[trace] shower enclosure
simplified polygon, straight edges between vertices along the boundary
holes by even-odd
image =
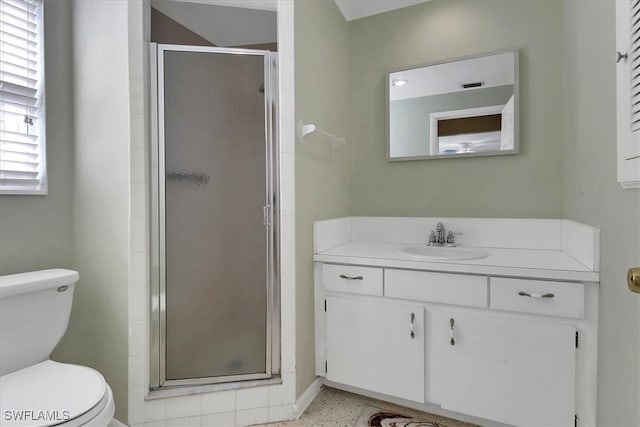
[[[278,249],[276,89],[277,55],[268,51],[193,46],[152,44],[151,62],[152,168],[151,353],[150,384],[152,388],[209,384],[224,382],[266,379],[279,373],[279,292],[277,270]]]

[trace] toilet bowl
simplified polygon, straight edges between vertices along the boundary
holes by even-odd
[[[4,276],[0,276],[0,426],[36,427],[55,426],[74,427],[79,426],[106,427],[112,419],[115,407],[111,390],[101,374],[88,367],[51,361],[49,355],[66,330],[71,309],[74,288],[78,278],[78,273],[70,270],[54,269]]]

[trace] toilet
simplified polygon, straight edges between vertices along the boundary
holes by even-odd
[[[73,427],[80,426],[105,427],[111,422],[115,409],[112,391],[100,373],[88,367],[51,361],[49,355],[66,331],[71,310],[74,288],[79,276],[77,272],[63,269],[52,269],[19,274],[0,276],[0,426],[36,427],[55,426]]]

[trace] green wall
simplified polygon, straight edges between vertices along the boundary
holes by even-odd
[[[44,196],[26,196],[10,195],[0,196],[0,275],[53,268],[71,268],[73,201],[73,125],[71,51],[71,2],[67,0],[47,0],[44,5],[44,60],[46,69],[45,78],[46,137],[48,188],[48,194]]]
[[[312,257],[313,247],[313,221],[349,215],[351,188],[350,145],[337,147],[332,155],[326,139],[319,134],[313,134],[304,139],[305,145],[296,144],[295,163],[296,205],[296,395],[300,396],[315,378],[314,312],[313,271]],[[315,124],[321,129],[349,139],[350,93],[348,31],[347,24],[333,0],[296,0],[295,5],[295,86],[296,120]]]
[[[113,391],[116,408],[115,417],[123,422],[127,421],[128,389],[128,312],[130,233],[130,145],[129,128],[128,3],[123,1],[99,0],[72,0],[73,53],[74,159],[72,268],[79,271],[80,278],[75,290],[73,307],[67,331],[53,356],[56,360],[90,366],[102,373]]]
[[[438,0],[346,23],[332,0],[297,0],[295,4],[296,119],[317,124],[321,128],[348,139],[347,145],[336,148],[332,156],[325,138],[316,134],[306,137],[304,145],[296,145],[296,340],[297,397],[301,395],[314,379],[314,353],[312,223],[317,220],[352,215],[500,217],[558,218],[563,216],[563,127],[562,123],[563,53],[563,3],[559,1],[518,0]],[[388,72],[409,66],[509,48],[520,48],[520,155],[513,156],[398,162],[386,162],[385,76]]]
[[[80,280],[76,288],[69,326],[65,335],[50,357],[56,361],[92,366],[102,373],[113,390],[116,401],[116,417],[126,422],[127,412],[128,335],[129,173],[128,163],[129,155],[128,122],[123,123],[122,118],[128,118],[128,59],[125,2],[78,0],[44,0],[47,171],[48,175],[48,194],[44,196],[0,196],[0,275],[51,268],[70,268],[80,271]],[[124,22],[124,31],[115,23]]]
[[[625,275],[628,268],[640,265],[640,192],[636,190],[622,190],[616,180],[616,66],[613,57],[615,50],[615,21],[614,2],[587,0],[565,0],[565,76],[564,99],[565,111],[564,166],[564,216],[597,227],[601,229],[601,281],[600,286],[597,426],[640,426],[640,334],[640,296],[629,293],[626,284]]]
[[[563,3],[558,1],[520,0],[433,0],[426,3],[350,22],[351,38],[351,95],[353,102],[351,121],[353,153],[352,188],[352,215],[496,217],[562,217],[562,155],[562,25]],[[509,48],[520,48],[520,155],[511,156],[453,159],[388,163],[386,159],[385,98],[385,76],[388,72],[409,66]]]

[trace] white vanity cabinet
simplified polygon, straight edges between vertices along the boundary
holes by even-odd
[[[425,379],[424,364],[424,318],[423,309],[420,305],[386,301],[378,298],[334,296],[326,296],[326,376],[328,380],[398,397],[417,402],[424,402],[424,383]]]
[[[440,394],[442,408],[508,424],[523,426],[571,426],[575,423],[576,329],[571,325],[537,319],[524,319],[513,315],[452,309],[446,309],[442,311],[441,327],[449,330],[446,342],[438,343],[442,353],[441,361]]]
[[[318,321],[317,336],[323,368],[319,374],[335,385],[340,385],[427,405],[438,405],[441,409],[506,424],[521,426],[577,426],[577,389],[582,383],[577,380],[578,362],[578,330],[584,325],[585,305],[585,283],[412,270],[393,268],[317,263],[317,295],[323,309]]]
[[[326,385],[488,427],[521,426],[595,427],[599,262],[599,230],[568,220],[538,220],[524,219],[349,217],[315,222],[314,255],[316,373]],[[455,240],[461,247],[441,248],[424,245],[425,233],[439,226],[459,232]]]

